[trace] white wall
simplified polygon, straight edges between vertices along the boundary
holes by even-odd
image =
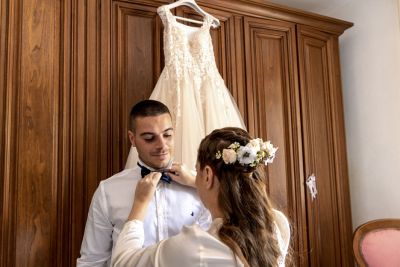
[[[333,17],[353,22],[354,26],[345,32],[340,38],[340,50],[344,104],[347,148],[349,169],[352,215],[354,228],[369,220],[388,217],[395,217],[400,218],[400,19],[399,10],[400,0],[314,0],[276,0],[276,2]]]

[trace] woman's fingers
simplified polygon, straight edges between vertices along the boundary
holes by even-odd
[[[136,188],[135,195],[135,199],[139,201],[146,201],[146,202],[150,201],[155,191],[157,185],[161,177],[161,173],[157,172],[151,172],[151,173],[142,178],[138,183]]]
[[[155,187],[156,187],[161,178],[162,174],[159,172],[153,172],[149,174],[155,174],[151,177],[153,185]]]
[[[170,176],[174,181],[187,186],[195,187],[195,178],[190,172],[183,164],[174,162],[176,163],[173,163],[170,169],[169,170],[169,174]]]
[[[156,172],[152,172],[141,179],[137,184],[135,192],[134,200],[130,214],[128,217],[128,220],[132,220],[137,219],[143,221],[147,212],[147,208],[149,203],[152,199],[158,183],[161,177],[161,173]]]

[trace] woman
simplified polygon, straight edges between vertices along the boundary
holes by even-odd
[[[142,179],[136,190],[134,202],[128,221],[121,232],[113,252],[112,261],[112,266],[264,266],[283,266],[288,247],[290,234],[288,221],[282,213],[271,208],[265,189],[265,177],[261,165],[271,163],[274,157],[276,149],[268,142],[264,142],[260,139],[251,139],[248,133],[240,128],[229,127],[214,131],[203,139],[199,147],[196,167],[197,173],[195,185],[202,201],[209,210],[213,219],[212,225],[207,232],[196,226],[184,227],[181,233],[147,248],[143,248],[143,220],[146,214],[148,204],[152,199],[161,175],[157,173],[152,173]],[[174,180],[178,180],[182,183],[190,184],[189,176],[179,172],[180,177],[172,174]]]

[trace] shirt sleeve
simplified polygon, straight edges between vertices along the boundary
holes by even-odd
[[[82,243],[80,253],[81,257],[77,259],[77,267],[96,266],[106,266],[111,257],[112,245],[112,238],[113,226],[108,217],[107,207],[103,184],[101,183],[95,192],[90,206]]]
[[[152,266],[157,253],[157,249],[160,243],[144,248],[142,248],[144,243],[144,231],[143,222],[139,220],[133,220],[126,222],[118,238],[112,254],[111,266],[134,266],[138,267],[143,266]]]
[[[148,247],[142,248],[144,237],[143,221],[133,220],[126,222],[119,236],[113,251],[111,266],[118,267],[133,266],[137,267],[160,266],[172,267],[181,266],[243,266],[241,262],[235,258],[230,248],[202,229],[197,225],[193,225],[189,227],[185,226],[182,228],[182,232],[177,235],[164,240]]]

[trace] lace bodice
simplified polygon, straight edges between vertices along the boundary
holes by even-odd
[[[190,72],[190,76],[202,76],[211,73],[216,73],[216,68],[210,31],[212,20],[210,17],[206,16],[201,27],[193,27],[177,22],[176,19],[169,9],[165,6],[160,6],[157,11],[164,25],[164,45],[165,67],[168,71],[172,75],[178,78],[183,75],[184,71]]]

